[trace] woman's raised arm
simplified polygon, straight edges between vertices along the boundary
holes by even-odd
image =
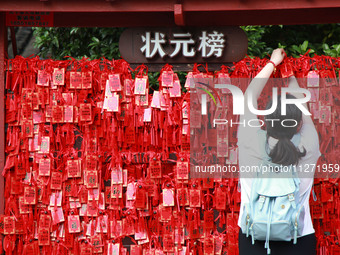
[[[255,107],[257,107],[257,100],[259,97],[262,91],[268,80],[275,68],[275,67],[281,63],[285,56],[285,51],[281,48],[280,48],[273,50],[270,60],[266,65],[255,77],[249,85],[245,93],[246,97],[244,98],[248,98],[248,94],[251,93],[252,99],[252,101]]]

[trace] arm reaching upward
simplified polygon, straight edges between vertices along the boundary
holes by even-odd
[[[281,48],[280,48],[273,50],[270,60],[266,65],[255,77],[249,85],[245,93],[248,97],[248,94],[251,90],[252,96],[252,100],[255,107],[257,107],[257,100],[259,97],[261,93],[269,78],[274,70],[275,67],[281,63],[285,56],[285,51]]]

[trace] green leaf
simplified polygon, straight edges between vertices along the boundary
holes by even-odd
[[[58,48],[59,48],[59,42],[57,37],[54,37],[52,41],[53,44]]]
[[[308,46],[308,42],[306,39],[301,46],[302,51],[305,52],[306,52]]]
[[[328,45],[329,44],[324,43],[322,46],[324,50],[329,50],[330,49]]]
[[[98,44],[100,43],[98,42],[100,42],[98,38],[94,37],[92,37],[92,41]]]
[[[333,48],[335,46],[335,49],[338,53],[340,50],[340,44],[337,44],[337,45],[333,45]]]

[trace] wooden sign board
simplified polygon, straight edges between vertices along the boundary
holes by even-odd
[[[248,45],[248,40],[244,31],[238,27],[219,27],[187,28],[176,27],[172,28],[129,28],[122,33],[119,43],[119,48],[122,58],[131,64],[159,64],[163,65],[167,63],[170,64],[187,66],[187,64],[199,63],[220,64],[235,62],[242,60],[246,54]]]
[[[51,12],[30,12],[28,11],[24,12],[14,11],[8,11],[10,12],[6,12],[6,26],[11,26],[32,27],[53,27],[54,19],[54,14]]]

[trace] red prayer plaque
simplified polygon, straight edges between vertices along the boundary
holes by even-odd
[[[81,72],[70,72],[70,89],[81,89],[82,87],[82,76]]]
[[[68,217],[68,227],[69,233],[79,233],[81,231],[80,226],[80,220],[79,215],[71,215],[69,216]]]
[[[38,70],[37,81],[37,85],[42,86],[49,86],[50,74],[46,72],[43,70]]]
[[[87,188],[97,188],[98,186],[98,172],[94,170],[87,170],[89,171],[85,171],[84,182]]]
[[[122,90],[121,85],[120,75],[118,74],[111,74],[107,77],[109,77],[109,86],[111,91],[120,91]]]
[[[82,75],[82,89],[91,89],[92,87],[92,72],[83,72]]]
[[[58,172],[52,172],[51,177],[50,186],[51,184],[51,189],[61,190],[62,188],[62,174]]]
[[[200,207],[201,205],[201,190],[197,189],[190,189],[189,196],[189,201],[190,207]]]
[[[32,186],[25,186],[24,189],[24,204],[33,205],[37,203],[37,195],[36,188]]]
[[[53,75],[52,74],[53,80],[52,78],[53,84],[54,85],[64,85],[65,77],[65,68],[60,68],[62,69],[56,68],[54,68]]]
[[[49,246],[50,244],[50,236],[51,234],[49,229],[39,229],[38,232],[38,245],[41,246]]]
[[[92,119],[92,117],[91,104],[80,104],[79,112],[80,120],[81,121],[91,121]]]
[[[51,164],[50,158],[41,158],[39,162],[39,175],[42,176],[50,176]]]
[[[3,221],[4,223],[4,234],[6,235],[11,234],[15,234],[15,220],[14,216],[5,216]]]

